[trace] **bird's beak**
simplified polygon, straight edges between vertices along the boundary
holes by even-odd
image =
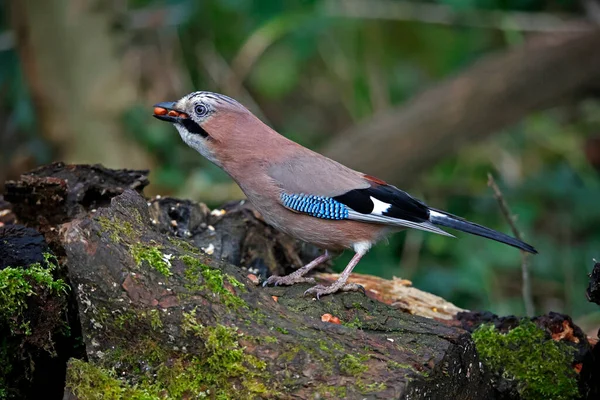
[[[173,102],[162,102],[154,105],[153,116],[158,119],[169,122],[175,123],[179,122],[183,119],[186,119],[190,117],[186,113],[179,111],[175,109],[177,103]]]

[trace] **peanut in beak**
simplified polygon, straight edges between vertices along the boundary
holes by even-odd
[[[164,108],[160,107],[154,107],[153,111],[155,115],[166,115],[174,117],[184,118],[188,118],[189,116],[185,113],[181,113],[177,111],[173,110],[168,110]]]

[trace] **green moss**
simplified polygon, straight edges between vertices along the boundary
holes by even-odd
[[[412,365],[408,364],[399,363],[395,361],[388,361],[387,364],[387,368],[391,370],[404,369],[409,370],[414,373],[427,377],[429,374],[425,371],[417,371]]]
[[[204,326],[196,320],[196,309],[191,311],[183,314],[183,328],[185,332],[191,332],[204,341],[204,346],[210,356],[204,360],[211,366],[211,370],[216,371],[234,370],[239,369],[247,372],[247,368],[241,364],[242,362],[248,364],[254,368],[263,371],[266,367],[266,363],[250,355],[246,355],[239,344],[238,339],[244,335],[240,333],[237,327],[229,327],[221,325],[211,326]]]
[[[226,274],[224,275],[228,278],[227,279],[232,286],[236,288],[241,289],[242,292],[246,292],[247,290],[245,285],[239,281],[234,277],[228,274]]]
[[[382,391],[386,389],[386,384],[379,382],[373,382],[367,383],[361,375],[369,369],[365,362],[369,360],[369,355],[357,355],[345,354],[339,361],[339,369],[341,374],[355,377],[354,384],[360,393],[367,394]],[[345,388],[343,388],[344,395],[343,397],[339,391],[333,391],[334,396],[337,395],[336,399],[345,397]],[[327,387],[319,393],[325,392],[330,393],[332,389]]]
[[[141,311],[138,309],[132,308],[118,312],[112,313],[104,308],[100,308],[94,312],[94,316],[99,323],[105,326],[111,325],[119,331],[126,331],[140,324],[149,323],[149,316],[145,311]]]
[[[359,329],[363,327],[363,325],[359,318],[357,317],[355,317],[352,321],[346,322],[342,322],[342,325],[351,328]]]
[[[285,362],[292,362],[296,357],[300,351],[301,350],[297,347],[293,346],[288,349],[284,351],[280,354],[279,358]]]
[[[342,399],[347,397],[347,390],[345,386],[337,386],[321,384],[314,388],[316,392],[321,395],[320,398],[329,398]]]
[[[185,252],[191,253],[197,255],[201,255],[202,253],[199,248],[195,246],[191,243],[185,240],[176,237],[170,236],[169,235],[168,239],[170,243],[177,247],[178,247]]]
[[[150,320],[150,324],[152,329],[156,331],[160,330],[164,326],[160,317],[159,310],[155,309],[151,309],[147,314]]]
[[[269,336],[267,335],[268,336],[258,337],[257,338],[258,342],[261,343],[272,344],[276,344],[279,342],[277,338],[273,336]]]
[[[575,398],[579,396],[575,372],[572,367],[574,350],[565,343],[555,341],[547,337],[545,332],[529,320],[505,334],[501,333],[492,326],[488,325],[483,325],[476,330],[472,336],[479,354],[485,364],[491,371],[517,383],[517,390],[524,399],[530,399],[549,398],[558,400]]]
[[[106,328],[118,335],[124,334],[126,335],[133,330],[138,330],[160,332],[163,327],[163,322],[161,318],[161,312],[159,309],[149,308],[150,309],[133,307],[123,310],[119,310],[111,312],[103,307],[99,307],[93,311],[93,318],[100,328]]]
[[[267,319],[267,316],[261,309],[257,308],[253,310],[252,310],[250,314],[251,319],[249,319],[246,321],[249,325],[256,324],[265,324]],[[270,328],[271,330],[274,328]]]
[[[150,393],[143,389],[132,386],[114,376],[114,372],[84,361],[76,359],[70,360],[67,372],[67,386],[70,390],[77,398],[89,400],[95,399],[112,400],[126,399],[139,400],[146,400],[163,399],[156,393]]]
[[[105,366],[113,366],[118,365],[118,368],[113,368],[118,372],[120,376],[127,376],[136,375],[139,380],[140,375],[148,374],[148,376],[156,372],[156,368],[165,360],[169,357],[168,353],[161,345],[161,344],[151,337],[147,336],[139,338],[136,342],[132,343],[127,347],[114,346],[114,348],[104,354],[102,360]]]
[[[361,379],[357,379],[356,384],[356,386],[361,393],[363,394],[367,394],[371,393],[380,392],[386,389],[387,387],[384,383],[380,382],[373,382],[368,384],[364,383]]]
[[[340,371],[344,374],[352,376],[356,376],[368,370],[368,367],[363,363],[370,358],[367,356],[356,356],[347,354],[339,361]]]
[[[124,221],[120,221],[116,222],[106,217],[98,217],[97,220],[101,227],[100,232],[103,233],[107,233],[113,242],[118,243],[124,238],[129,238],[134,235],[134,231],[133,227],[130,222]]]
[[[221,325],[213,327],[207,327],[204,332],[204,346],[210,355],[206,359],[206,361],[212,371],[219,374],[224,374],[228,376],[237,376],[243,373],[249,373],[248,367],[244,363],[248,364],[253,368],[260,371],[266,369],[266,363],[253,356],[246,355],[240,346],[238,341],[238,337],[242,336],[235,327],[229,327]]]
[[[190,389],[190,385],[193,388],[207,389],[218,398],[228,398],[253,397],[267,392],[267,387],[264,383],[266,363],[251,355],[245,353],[238,340],[242,335],[237,328],[220,325],[212,327],[205,327],[200,324],[192,324],[194,335],[203,340],[205,353],[203,357],[193,357],[190,362],[179,361],[178,365],[161,368],[158,375],[159,380],[169,383],[168,389],[169,394],[177,398],[187,393],[195,393],[197,389]],[[236,379],[244,389],[236,394]]]
[[[0,321],[6,324],[10,328],[12,335],[20,334],[31,335],[30,321],[23,315],[27,308],[28,298],[42,291],[48,291],[55,295],[60,296],[67,293],[69,287],[63,280],[54,278],[52,272],[58,267],[56,258],[50,254],[44,254],[46,268],[39,263],[32,264],[25,268],[18,268],[8,267],[0,271]]]
[[[188,312],[183,312],[182,317],[182,328],[185,333],[192,333],[200,337],[204,329],[203,325],[199,323],[196,317],[196,308]]]
[[[289,334],[289,331],[285,328],[277,326],[277,327],[273,328],[280,333],[285,334],[285,335]]]
[[[171,255],[162,252],[159,246],[152,246],[140,243],[137,243],[131,246],[131,253],[138,267],[142,265],[143,261],[146,261],[150,267],[154,269],[166,277],[172,276],[171,267],[171,260],[170,262]]]
[[[246,288],[243,284],[230,275],[222,273],[219,269],[213,268],[199,261],[198,259],[188,255],[182,255],[180,258],[186,266],[184,273],[187,282],[183,285],[190,291],[193,292],[202,290],[206,288],[212,292],[218,294],[225,305],[231,308],[248,307],[245,301],[230,291],[225,286],[225,281],[235,288]]]
[[[131,214],[138,226],[140,226],[144,225],[144,221],[143,221],[141,213],[136,209],[129,209],[131,210],[130,212]]]
[[[330,350],[326,343],[322,340],[318,340],[319,349],[322,351],[326,352],[330,352]]]
[[[360,302],[356,301],[352,303],[352,308],[356,309],[354,310],[364,311],[368,312],[369,310]]]
[[[198,322],[194,310],[183,314],[183,329],[203,346],[198,356],[193,356],[181,351],[167,350],[159,343],[150,338],[143,339],[135,345],[124,348],[116,348],[107,353],[99,363],[87,363],[77,360],[71,361],[67,378],[67,387],[80,399],[172,399],[191,398],[242,399],[259,397],[267,393],[268,382],[265,362],[245,352],[238,340],[244,336],[236,327],[219,325],[215,326],[205,326]],[[118,369],[109,368],[109,366],[119,365]],[[270,390],[269,394],[276,394],[276,390]]]
[[[119,314],[115,317],[113,321],[115,326],[118,330],[122,330],[126,328],[131,320],[130,319],[132,314],[128,313],[122,313],[124,314]],[[98,318],[97,320],[101,325],[105,325],[108,321],[108,315],[103,312],[101,313],[97,313]]]

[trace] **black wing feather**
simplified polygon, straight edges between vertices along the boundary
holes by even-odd
[[[391,206],[383,215],[415,222],[421,222],[429,220],[429,214],[428,207],[422,202],[409,195],[409,194],[391,185],[382,185],[380,186],[370,188],[373,197],[386,203],[391,204]]]
[[[422,202],[414,198],[407,193],[391,185],[377,185],[362,189],[355,189],[333,198],[358,212],[365,214],[369,214],[373,212],[374,208],[374,204],[371,197],[390,205],[389,209],[381,214],[389,217],[415,222],[421,222],[428,221],[429,217],[429,212],[427,206]]]
[[[367,189],[355,189],[338,196],[332,198],[343,204],[360,213],[365,214],[369,214],[374,209],[374,205],[366,191]]]

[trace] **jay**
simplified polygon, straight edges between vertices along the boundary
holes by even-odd
[[[353,269],[375,242],[392,233],[409,227],[452,237],[440,227],[451,228],[507,244],[530,253],[538,253],[533,247],[517,239],[429,206],[405,192],[379,179],[356,171],[287,139],[266,125],[236,100],[220,94],[202,91],[189,94],[175,102],[162,102],[154,106],[154,117],[173,124],[185,143],[228,173],[241,188],[249,200],[269,224],[293,237],[325,249],[325,253],[303,267],[285,277],[271,276],[263,283],[277,285],[290,285],[301,282],[315,282],[305,274],[331,257],[327,250],[353,249],[355,254],[336,282],[328,286],[317,285],[304,292],[318,297],[340,291],[361,290],[359,285],[346,283]]]

